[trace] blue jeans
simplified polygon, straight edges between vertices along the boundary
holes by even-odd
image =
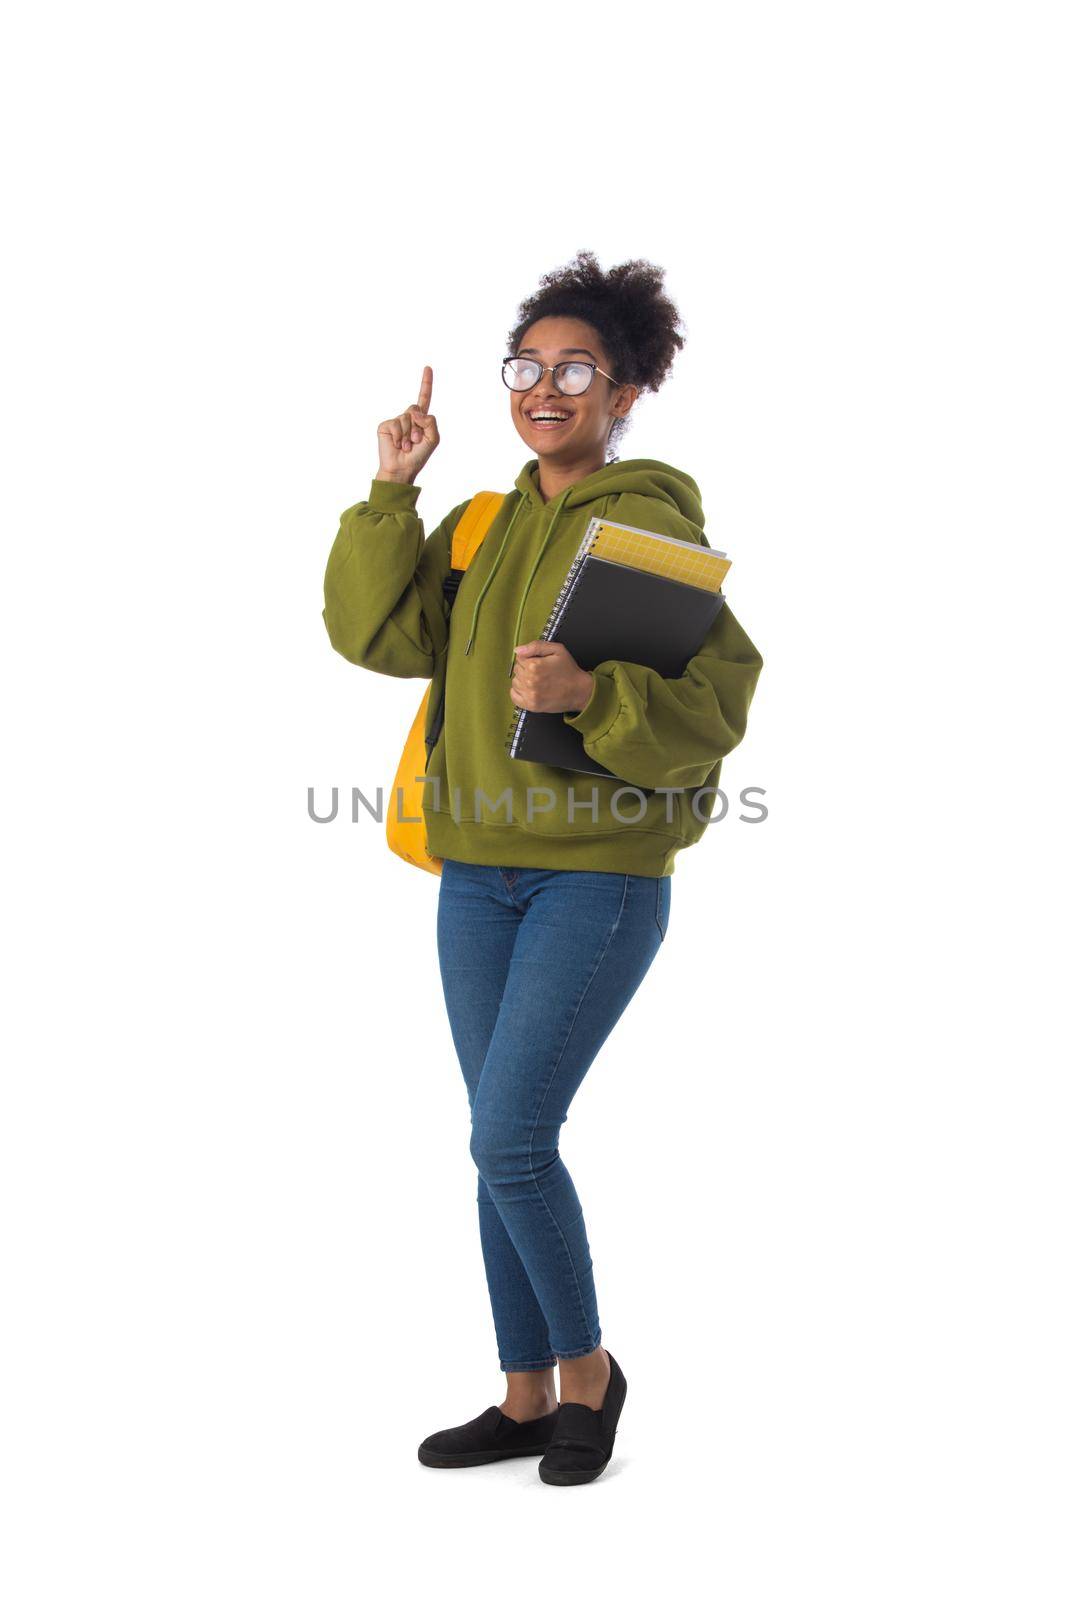
[[[475,865],[445,858],[441,872],[437,920],[438,951],[447,1015],[469,1096],[481,1242],[502,1371],[541,1370],[597,1349],[601,1336],[590,1252],[581,1206],[557,1144],[573,1096],[601,1047],[639,986],[666,936],[672,879],[603,872]]]

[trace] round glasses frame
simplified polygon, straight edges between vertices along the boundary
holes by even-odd
[[[506,387],[513,392],[529,392],[541,379],[546,370],[550,373],[553,385],[559,393],[571,396],[587,392],[593,381],[596,372],[600,372],[611,384],[622,386],[594,362],[567,360],[548,368],[542,363],[531,357],[509,356],[502,361],[501,375]],[[556,374],[560,369],[568,367],[581,367],[588,373],[588,378],[583,388],[576,390],[564,390],[557,380]],[[521,361],[538,369],[536,375],[530,384],[521,386],[508,382],[508,374],[513,362]]]

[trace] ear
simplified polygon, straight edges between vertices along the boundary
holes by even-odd
[[[611,409],[613,414],[620,417],[625,415],[629,412],[639,396],[640,392],[636,385],[631,384],[620,387],[616,392]]]

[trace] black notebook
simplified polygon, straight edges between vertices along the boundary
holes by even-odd
[[[541,637],[561,641],[585,671],[608,659],[620,659],[647,666],[666,677],[682,677],[690,659],[697,654],[723,604],[722,592],[587,553],[584,542]],[[563,713],[539,713],[516,707],[506,743],[511,757],[611,777],[618,776],[586,754],[579,731],[563,720]],[[707,557],[722,555],[700,546],[689,546],[689,552]]]

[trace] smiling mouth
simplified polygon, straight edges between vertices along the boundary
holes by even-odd
[[[573,418],[573,414],[555,412],[547,408],[534,412],[525,414],[527,422],[533,427],[539,430],[548,431],[566,426]]]

